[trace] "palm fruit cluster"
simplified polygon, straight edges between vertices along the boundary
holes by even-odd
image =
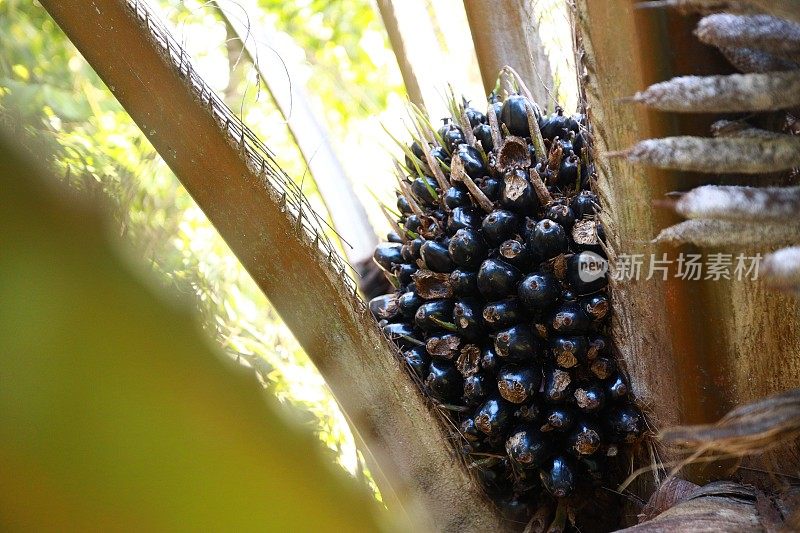
[[[397,290],[370,300],[369,309],[395,344],[426,395],[445,411],[458,435],[459,447],[486,490],[509,517],[523,519],[545,499],[560,499],[607,484],[610,459],[643,434],[643,417],[631,400],[629,382],[613,357],[606,334],[610,310],[606,275],[584,280],[580,261],[604,256],[603,230],[597,219],[598,197],[589,189],[593,172],[584,115],[568,115],[560,108],[545,116],[531,99],[516,93],[502,100],[490,95],[487,113],[451,99],[452,116],[436,130],[417,114],[416,139],[405,150],[405,161],[397,163],[399,188],[392,232],[374,253],[374,259]]]

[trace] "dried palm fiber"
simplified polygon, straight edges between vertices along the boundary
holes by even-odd
[[[800,389],[792,389],[734,409],[714,424],[674,427],[663,431],[658,437],[669,445],[677,446],[694,453],[711,453],[739,457],[761,453],[800,436]]]
[[[700,21],[695,33],[701,41],[717,47],[743,73],[726,76],[687,76],[656,84],[636,94],[632,100],[656,109],[677,112],[773,112],[785,110],[782,127],[766,130],[750,125],[747,118],[736,121],[718,121],[711,127],[715,138],[681,137],[645,140],[626,150],[610,154],[656,167],[718,174],[772,175],[783,172],[791,179],[797,176],[800,165],[800,137],[791,126],[800,101],[800,0],[722,2],[678,0],[647,3],[647,7],[672,6],[707,13],[719,8],[734,12],[709,14]],[[671,204],[679,214],[692,219],[662,231],[655,241],[678,245],[688,243],[703,246],[748,245],[791,245],[800,242],[797,223],[798,187],[781,188],[723,187],[708,185],[687,193]],[[800,290],[800,255],[789,249],[766,257],[763,274],[768,286],[794,292]]]
[[[768,495],[755,487],[727,481],[715,482],[701,487],[670,475],[651,497],[639,516],[640,524],[622,531],[631,532],[702,531],[795,531],[800,525],[800,488],[788,486],[778,494]],[[734,409],[715,424],[674,427],[661,432],[659,439],[667,445],[677,447],[691,455],[677,466],[691,462],[722,457],[739,458],[762,453],[800,437],[800,389],[792,389]]]

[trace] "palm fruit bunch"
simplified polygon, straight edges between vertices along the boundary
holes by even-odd
[[[611,352],[607,333],[610,307],[605,274],[589,278],[581,272],[587,261],[604,258],[603,229],[597,218],[598,198],[590,189],[593,173],[585,115],[568,115],[560,108],[546,115],[530,97],[512,93],[504,99],[491,95],[486,113],[450,98],[452,117],[435,130],[421,113],[411,114],[417,136],[397,164],[399,187],[396,212],[384,209],[395,229],[373,254],[396,291],[370,300],[369,309],[396,346],[426,395],[444,412],[458,436],[459,448],[498,507],[511,518],[523,520],[543,503],[589,492],[608,482],[612,459],[642,435],[644,419],[632,400],[628,381]]]

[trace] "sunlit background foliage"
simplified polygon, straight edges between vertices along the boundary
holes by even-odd
[[[211,224],[98,77],[37,2],[0,0],[0,117],[21,136],[36,132],[36,142],[45,143],[65,181],[88,194],[110,198],[116,228],[129,245],[123,253],[145,260],[159,275],[164,292],[178,291],[195,297],[202,325],[226,355],[255,368],[268,390],[293,408],[292,417],[313,430],[342,466],[355,475],[364,474],[363,463],[339,408],[313,365]],[[258,9],[246,13],[255,39],[264,31],[293,53],[282,60],[301,65],[300,76],[283,82],[303,84],[312,97],[309,103],[330,133],[330,140],[374,225],[383,233],[388,228],[378,213],[373,193],[383,202],[393,202],[389,140],[382,132],[381,123],[398,131],[405,103],[401,77],[377,10],[369,0],[258,0]],[[161,0],[153,1],[189,53],[202,76],[277,155],[277,162],[294,178],[324,216],[324,207],[286,126],[240,42],[211,2]],[[541,16],[549,22],[548,51],[555,56],[561,101],[575,102],[568,64],[557,57],[566,47],[565,14],[551,1],[536,4]],[[444,41],[444,48],[461,70],[464,45]],[[428,1],[429,17],[452,8],[453,0]],[[456,31],[469,32],[463,27],[439,32],[445,41]],[[479,80],[477,71],[464,73],[463,80]]]

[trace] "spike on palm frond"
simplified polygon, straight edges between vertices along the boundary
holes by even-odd
[[[712,173],[733,173],[756,174],[790,170],[800,167],[800,137],[782,135],[774,138],[710,138],[683,136],[643,140],[626,151],[606,153],[610,157],[623,157],[634,163],[640,163],[661,168]]]
[[[721,48],[748,48],[762,51],[785,59],[796,60],[800,55],[800,24],[769,15],[738,15],[726,13],[717,13],[703,18],[698,24],[695,34],[701,42]]]
[[[800,106],[800,72],[789,71],[781,72],[738,74],[715,76],[684,76],[652,85],[645,90],[635,94],[630,100],[662,111],[683,112],[747,112],[789,109]]]
[[[682,195],[674,204],[675,211],[687,218],[708,218],[722,220],[761,222],[779,222],[793,219],[800,210],[800,187],[782,188],[778,187],[762,188],[739,186],[724,186],[706,185],[694,189]]]
[[[779,250],[765,257],[761,270],[765,283],[770,287],[774,289],[800,293],[800,245]]]
[[[723,220],[697,219],[692,219],[669,227],[661,231],[653,242],[660,244],[676,245],[691,244],[702,247],[745,246],[786,246],[800,241],[800,223],[771,223],[753,224]]]

